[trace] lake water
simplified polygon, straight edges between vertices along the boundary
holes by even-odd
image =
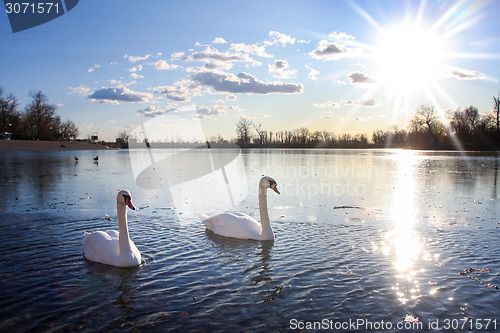
[[[198,179],[195,174],[202,168],[196,151],[185,151],[182,164],[176,163],[177,150],[164,151],[154,157],[146,151],[0,152],[0,208],[4,215],[0,222],[0,332],[116,331],[165,332],[241,331],[258,332],[336,329],[343,331],[407,331],[411,329],[445,331],[492,331],[499,328],[500,272],[500,185],[499,174],[500,154],[382,150],[211,150],[211,161],[225,154],[228,165]],[[128,212],[130,235],[143,255],[141,267],[124,269],[88,262],[82,256],[83,231],[117,229],[116,196],[119,189],[130,189],[137,210]],[[269,190],[268,199],[269,213],[276,237],[273,243],[225,238],[207,232],[194,212],[208,205],[211,214],[227,209],[242,211],[258,218],[257,184],[263,173],[274,177],[281,192],[279,196]],[[178,175],[193,174],[184,179],[161,178],[165,165],[158,170],[138,162],[148,158],[154,162],[174,156],[170,170]],[[154,169],[155,182],[141,182],[141,171]],[[98,153],[99,163],[92,160]]]

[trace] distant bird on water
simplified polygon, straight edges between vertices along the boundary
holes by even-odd
[[[99,159],[97,155],[94,159],[95,162],[96,160],[96,163]]]
[[[75,155],[74,160],[75,158],[75,162],[78,162],[78,159]]]

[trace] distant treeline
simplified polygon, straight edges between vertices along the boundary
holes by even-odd
[[[240,147],[269,147],[292,148],[296,147],[313,148],[400,148],[423,149],[451,149],[474,150],[500,150],[500,124],[499,101],[494,96],[494,108],[492,112],[486,115],[481,115],[476,107],[472,106],[465,109],[455,111],[449,123],[443,123],[439,118],[433,106],[427,105],[422,105],[417,109],[415,117],[410,121],[407,129],[399,129],[395,127],[391,129],[374,131],[371,136],[362,133],[358,134],[352,134],[346,133],[338,135],[330,131],[325,130],[319,131],[311,131],[304,127],[292,130],[276,131],[265,131],[260,124],[256,124],[242,117],[236,124],[236,131],[237,137],[235,141]],[[209,140],[215,142],[221,142],[228,141],[219,136]]]
[[[2,88],[0,86],[0,133],[6,132],[10,134],[12,139],[38,140],[63,140],[76,139],[78,134],[78,130],[74,123],[70,120],[63,121],[56,113],[56,106],[49,104],[48,99],[41,91],[30,93],[31,101],[25,108],[23,113],[18,110],[19,104],[18,100],[12,94],[5,96]]]

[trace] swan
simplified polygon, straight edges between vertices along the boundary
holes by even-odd
[[[126,205],[133,210],[136,210],[131,201],[131,195],[129,191],[123,190],[117,194],[117,211],[119,227],[119,232],[114,230],[102,231],[98,231],[90,233],[84,232],[83,251],[84,256],[87,260],[120,267],[129,267],[141,265],[141,254],[134,243],[129,237],[127,222],[127,218]]]
[[[274,240],[274,234],[269,219],[267,204],[267,189],[270,188],[280,195],[276,181],[272,178],[268,176],[263,176],[259,183],[259,195],[260,223],[252,217],[243,213],[224,213],[210,217],[204,214],[200,214],[200,217],[208,229],[217,234],[223,236],[242,239],[265,240]]]

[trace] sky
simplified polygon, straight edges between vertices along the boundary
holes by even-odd
[[[306,127],[311,131],[326,130],[336,133],[366,133],[370,137],[374,130],[407,127],[420,105],[432,105],[444,122],[458,109],[474,106],[484,115],[492,111],[493,99],[500,92],[500,18],[500,1],[456,1],[436,0],[420,1],[330,0],[244,1],[82,0],[69,12],[49,22],[27,30],[13,33],[6,13],[0,14],[0,85],[6,94],[11,93],[19,99],[21,111],[30,102],[30,92],[43,91],[62,119],[70,119],[78,126],[81,139],[96,134],[102,139],[112,142],[123,131],[130,133],[143,124],[182,118],[187,109],[191,118],[194,113],[206,138],[218,136],[234,139],[237,120],[244,117],[268,131],[276,132]]]

